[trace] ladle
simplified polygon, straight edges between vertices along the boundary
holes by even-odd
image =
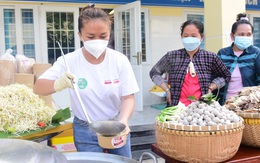
[[[117,135],[123,131],[126,127],[126,125],[115,120],[101,121],[91,122],[89,117],[87,113],[83,103],[80,95],[76,84],[71,80],[75,92],[78,100],[88,122],[90,127],[96,132],[102,135],[108,136],[112,136]],[[58,41],[56,41],[61,51],[62,56],[64,60],[67,71],[70,72],[70,70],[65,58],[65,56],[60,44]]]

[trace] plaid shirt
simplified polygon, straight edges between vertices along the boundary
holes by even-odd
[[[179,101],[180,95],[181,90],[184,79],[187,72],[188,65],[191,61],[189,56],[185,49],[180,49],[178,50],[170,51],[159,60],[150,71],[150,76],[152,80],[155,84],[160,86],[164,81],[162,77],[162,73],[168,73],[169,75],[170,86],[172,102],[172,105],[177,105]],[[221,60],[215,53],[203,50],[198,50],[194,55],[192,61],[194,65],[199,81],[202,94],[208,94],[208,88],[211,82],[213,82],[220,88],[224,86],[226,82],[229,82],[231,75],[230,73]],[[215,75],[219,76],[212,81],[212,74],[217,74]]]

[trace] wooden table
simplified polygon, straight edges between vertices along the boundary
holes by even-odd
[[[235,155],[235,156],[230,159],[224,162],[231,163],[260,163],[260,148],[255,148],[242,145],[241,145],[238,151]],[[151,149],[152,151],[164,159],[165,159],[165,163],[181,163],[181,161],[176,160],[169,157],[163,153],[162,152],[158,147],[157,144],[152,144]]]

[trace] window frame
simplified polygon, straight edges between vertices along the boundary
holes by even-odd
[[[46,63],[50,62],[48,60],[48,51],[47,46],[48,48],[47,41],[47,29],[46,16],[46,12],[73,12],[74,22],[74,26],[75,30],[74,35],[75,40],[74,44],[75,46],[75,50],[80,48],[80,39],[78,35],[78,24],[79,8],[78,6],[74,7],[70,7],[60,6],[62,7],[56,6],[42,6],[40,7],[40,11],[41,15],[39,16],[40,22],[41,20],[40,24],[42,24],[40,32],[41,37],[42,35],[41,44],[42,48],[40,49],[42,50],[41,55],[42,53],[41,58],[39,58],[38,62]]]
[[[182,16],[183,22],[187,21],[187,17],[188,13],[190,15],[201,15],[205,17],[204,12],[205,11],[193,10],[184,10]]]
[[[37,59],[37,53],[38,55],[40,51],[39,46],[40,45],[38,41],[39,41],[40,36],[39,35],[39,30],[38,15],[39,15],[37,6],[31,5],[3,5],[1,6],[0,7],[0,12],[3,13],[4,9],[14,9],[15,13],[15,16],[16,38],[17,54],[23,54],[24,53],[23,44],[21,44],[23,41],[23,32],[21,26],[22,28],[22,9],[30,9],[33,11],[34,31],[35,43],[34,41],[35,49],[35,59]],[[0,45],[0,53],[3,54],[4,54],[7,49],[5,49],[5,44],[6,46],[5,40],[4,25],[3,25],[1,26],[0,27],[0,39],[3,40],[3,44]],[[4,14],[1,14],[0,19],[0,23],[3,24],[4,24]],[[17,55],[16,54],[12,54],[15,55]]]
[[[252,23],[254,23],[253,19],[255,18],[259,18],[260,20],[260,14],[249,14],[249,20],[252,25],[253,25],[254,29],[254,34],[256,32],[255,29],[255,25]],[[259,26],[259,31],[258,31],[260,34],[260,28]],[[256,42],[253,42],[253,46],[255,43]],[[260,37],[259,35],[259,39],[260,41]],[[254,40],[254,35],[253,38]],[[258,48],[260,48],[259,46]],[[260,42],[259,43],[260,45]]]
[[[145,21],[144,19],[145,25],[145,39],[146,49],[145,47],[146,55],[146,59],[145,63],[143,60],[142,63],[143,65],[147,65],[151,64],[151,59],[150,44],[150,10],[146,8],[141,8],[141,12],[144,13]]]

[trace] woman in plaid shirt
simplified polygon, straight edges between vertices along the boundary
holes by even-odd
[[[167,52],[153,67],[150,72],[150,76],[153,82],[164,90],[165,90],[167,95],[166,99],[170,106],[178,105],[179,101],[185,104],[187,106],[192,102],[187,98],[192,95],[198,99],[204,94],[211,92],[216,89],[222,88],[231,78],[231,74],[221,60],[215,53],[203,50],[199,48],[199,46],[204,36],[204,26],[200,21],[196,20],[188,20],[182,24],[181,29],[181,33],[182,41],[184,48]],[[163,81],[162,74],[167,73],[169,74],[169,80],[170,88],[168,88],[168,84]],[[215,74],[218,76],[212,80],[212,75]]]
[[[253,33],[254,29],[252,25],[249,21],[246,14],[241,13],[237,15],[237,20],[232,26],[230,37],[234,41],[231,46],[219,50],[217,54],[221,59],[229,70],[231,74],[231,80],[227,83],[225,87],[222,88],[219,94],[220,102],[222,104],[229,98],[236,95],[243,87],[256,86],[260,85],[260,49],[252,45],[253,39]]]

